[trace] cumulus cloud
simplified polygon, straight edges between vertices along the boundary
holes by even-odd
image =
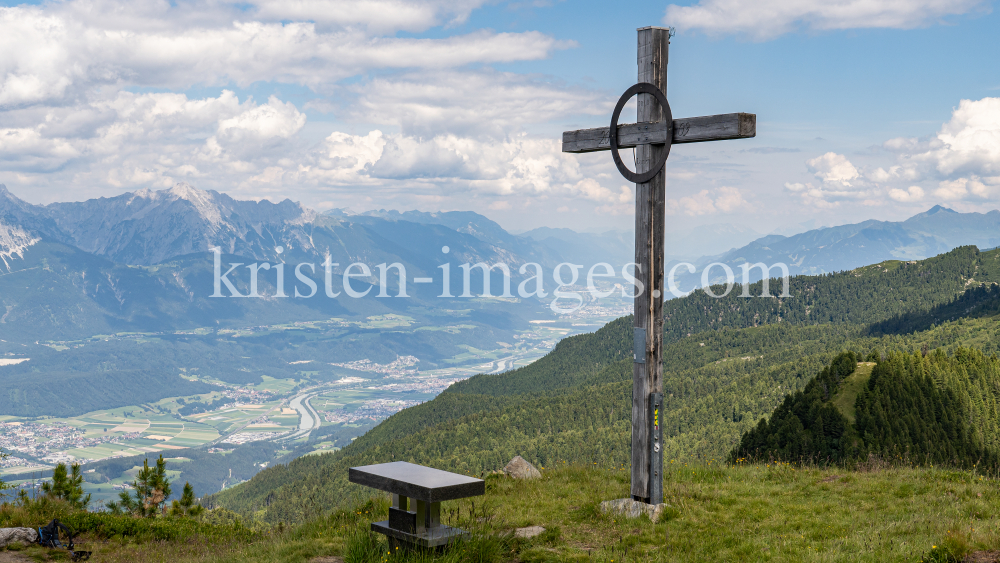
[[[46,171],[60,167],[68,161],[80,155],[80,151],[64,139],[50,139],[42,136],[40,127],[33,128],[14,128],[0,129],[0,162],[6,169],[22,171]]]
[[[950,201],[975,198],[980,199],[986,199],[990,197],[993,190],[987,186],[976,177],[972,177],[940,182],[938,189],[934,190],[934,195],[941,199]]]
[[[977,101],[963,100],[953,112],[951,120],[942,127],[936,137],[936,142],[929,150],[917,157],[933,162],[936,168],[941,174],[970,173],[987,176],[1000,174],[1000,98],[985,98]]]
[[[846,156],[831,152],[807,160],[805,165],[819,182],[787,182],[785,190],[800,197],[805,204],[821,207],[836,207],[841,201],[851,201],[869,205],[883,205],[887,203],[918,203],[927,201],[950,202],[964,201],[973,204],[1000,202],[1000,98],[984,98],[980,100],[962,100],[936,134],[921,138],[894,138],[883,143],[884,154],[895,155],[896,163],[878,163],[864,167],[855,166]]]
[[[980,100],[962,100],[954,110],[949,121],[943,124],[936,134],[923,138],[897,138],[886,141],[882,146],[897,156],[898,164],[873,169],[865,174],[866,179],[888,186],[888,196],[897,201],[915,201],[920,198],[901,199],[905,183],[937,184],[937,188],[930,191],[934,198],[948,202],[962,200],[977,202],[997,200],[1000,190],[993,189],[1000,184],[1000,98],[984,98]]]
[[[804,204],[814,207],[826,209],[837,207],[844,201],[860,202],[866,205],[874,205],[878,204],[876,191],[866,186],[848,185],[838,182],[814,184],[810,182],[804,183],[785,183],[784,187],[788,191],[799,196]]]
[[[675,214],[679,211],[690,216],[695,216],[722,213],[731,213],[743,209],[750,210],[750,205],[745,199],[742,193],[738,188],[730,187],[721,187],[713,190],[702,190],[694,195],[668,200],[666,205],[668,214]]]
[[[502,136],[505,132],[524,124],[546,122],[556,115],[588,114],[605,116],[611,113],[614,101],[606,96],[591,90],[556,85],[528,76],[484,70],[480,71],[463,71],[446,70],[387,78],[378,78],[356,88],[360,95],[355,114],[378,123],[397,126],[408,135],[430,136],[446,132],[470,136]]]
[[[361,25],[374,32],[385,33],[400,31],[419,32],[440,24],[456,25],[466,21],[471,12],[483,4],[483,0],[476,0],[459,2],[443,1],[359,0],[344,2],[333,0],[265,0],[254,3],[254,16],[267,20],[303,20],[340,26]]]
[[[633,192],[605,172],[614,166],[561,153],[558,139],[525,134],[525,127],[577,115],[607,115],[614,100],[605,93],[536,76],[492,70],[491,63],[536,60],[573,44],[539,32],[501,33],[485,29],[449,34],[449,26],[461,23],[486,0],[361,0],[355,3],[330,0],[256,1],[238,5],[227,3],[178,4],[159,0],[72,0],[0,9],[0,171],[17,172],[15,186],[73,186],[77,198],[145,187],[168,187],[181,180],[251,198],[311,195],[305,200],[335,199],[322,193],[362,196],[377,189],[381,198],[405,193],[410,202],[452,196],[485,198],[503,210],[549,199],[583,201],[601,213],[631,213]],[[302,85],[318,95],[302,105],[278,93],[262,101],[225,89],[207,96],[175,92],[253,83]],[[306,109],[338,114],[338,124],[308,123]],[[400,35],[400,31],[419,33],[438,26],[441,31],[424,37]],[[65,199],[66,194],[47,193],[42,200]]]
[[[989,4],[983,0],[803,0],[792,2],[785,0],[703,0],[692,6],[668,5],[663,22],[682,30],[694,29],[713,34],[737,34],[750,36],[760,40],[768,39],[796,30],[828,30],[866,28],[889,28],[908,29],[936,23],[943,18],[989,9]]]
[[[128,85],[181,88],[197,84],[248,84],[263,80],[305,85],[317,89],[342,79],[379,68],[452,68],[474,63],[506,62],[544,58],[556,49],[572,46],[539,32],[501,33],[485,30],[443,38],[413,38],[376,35],[348,23],[371,23],[372,16],[397,4],[414,6],[413,10],[399,9],[392,13],[397,22],[377,30],[422,29],[452,15],[463,19],[475,2],[455,11],[437,3],[380,2],[344,3],[312,2],[290,3],[291,11],[318,15],[325,7],[333,14],[319,20],[341,25],[333,28],[311,21],[287,21],[275,4],[253,5],[245,12],[221,5],[171,7],[166,2],[140,2],[123,6],[109,2],[79,0],[36,7],[27,5],[0,9],[0,72],[4,77],[0,89],[0,107],[63,102],[85,96],[89,90],[102,85]],[[254,15],[278,19],[253,19]]]
[[[807,168],[820,182],[815,184],[811,182],[786,182],[784,186],[788,192],[798,195],[805,204],[821,208],[830,208],[838,206],[843,200],[869,200],[872,196],[872,190],[857,167],[844,155],[829,152],[806,161]]]
[[[896,201],[906,203],[921,201],[924,197],[925,193],[921,187],[917,186],[911,186],[905,190],[897,188],[890,189],[888,193],[890,198]]]
[[[259,139],[280,138],[289,138],[299,131],[305,124],[306,118],[304,114],[300,113],[292,103],[284,103],[272,95],[267,104],[254,107],[234,117],[220,121],[218,128],[218,134],[234,140],[245,138]]]
[[[847,187],[851,187],[851,181],[859,177],[858,169],[843,155],[829,152],[821,156],[808,160],[807,164],[810,170],[819,178],[824,182],[840,184]]]

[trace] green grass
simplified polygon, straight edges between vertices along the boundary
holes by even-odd
[[[857,470],[804,468],[783,464],[743,464],[735,466],[676,461],[665,468],[666,518],[658,523],[600,513],[599,502],[627,496],[629,475],[625,468],[568,466],[546,467],[541,480],[519,481],[496,475],[487,476],[487,495],[443,504],[442,520],[474,531],[470,541],[438,554],[389,554],[385,540],[368,532],[370,522],[386,518],[387,498],[357,499],[355,509],[334,511],[296,527],[249,524],[233,527],[234,513],[216,510],[205,522],[143,525],[78,518],[87,531],[79,545],[95,552],[92,561],[237,562],[304,562],[321,555],[341,555],[347,563],[422,561],[541,562],[547,561],[640,562],[654,561],[911,562],[935,552],[947,552],[960,558],[974,551],[1000,548],[1000,481],[967,472],[936,468],[916,468],[871,462]],[[32,525],[25,516],[11,509],[0,509],[0,525]],[[546,527],[547,532],[531,540],[514,539],[514,529],[534,525]],[[44,561],[44,552],[33,548],[26,551]]]
[[[853,373],[843,380],[837,393],[831,401],[841,414],[842,414],[854,425],[856,412],[855,410],[856,400],[858,395],[870,378],[874,363],[865,362],[859,363],[857,368]]]

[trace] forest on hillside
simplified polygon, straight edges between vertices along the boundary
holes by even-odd
[[[853,351],[841,354],[800,391],[788,396],[769,418],[760,420],[757,426],[743,435],[740,443],[730,454],[730,461],[747,458],[792,461],[807,460],[822,464],[865,461],[873,456],[883,459],[899,459],[922,465],[945,465],[989,471],[1000,469],[1000,419],[998,409],[1000,398],[1000,361],[995,353],[988,356],[978,349],[958,346],[949,355],[941,349],[930,350],[926,347],[912,352],[870,353],[867,359],[875,364],[867,377],[857,369],[857,357]],[[852,401],[840,401],[840,396],[851,391],[852,386],[860,389]]]
[[[892,262],[832,275],[793,278],[793,286],[801,288],[809,298],[770,299],[731,297],[701,304],[697,296],[669,302],[664,308],[683,326],[704,328],[689,335],[675,330],[664,335],[665,459],[725,459],[745,434],[793,395],[805,389],[846,350],[859,357],[902,358],[927,348],[952,359],[958,349],[975,348],[985,359],[998,351],[1000,335],[993,312],[1000,292],[988,289],[966,298],[967,291],[1000,282],[999,252],[964,248],[915,264]],[[322,507],[334,506],[361,492],[346,482],[347,467],[400,459],[474,475],[502,467],[515,454],[542,466],[571,461],[617,468],[628,463],[631,377],[631,317],[624,317],[593,333],[565,339],[547,357],[511,373],[476,376],[452,387],[434,400],[396,414],[337,453],[304,458],[263,470],[249,482],[206,499],[207,503],[276,522],[301,520]]]

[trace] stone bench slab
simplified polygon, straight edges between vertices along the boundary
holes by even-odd
[[[405,462],[393,462],[349,468],[349,481],[401,496],[430,503],[436,503],[485,494],[485,482],[479,479],[458,474]]]

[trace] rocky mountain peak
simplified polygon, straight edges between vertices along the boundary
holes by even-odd
[[[16,258],[23,259],[23,254],[26,249],[41,240],[40,236],[35,235],[16,225],[10,225],[0,221],[0,260],[2,260],[5,268],[10,271],[11,261]],[[10,193],[3,189],[4,193]]]

